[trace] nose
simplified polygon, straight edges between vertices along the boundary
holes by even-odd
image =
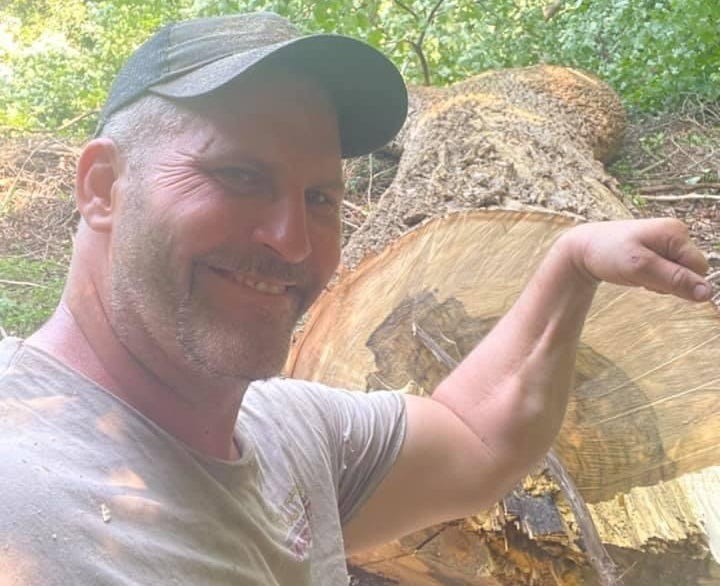
[[[304,192],[287,194],[273,199],[265,209],[263,214],[253,233],[253,240],[272,249],[288,263],[299,263],[305,260],[312,251],[307,222],[307,212]]]

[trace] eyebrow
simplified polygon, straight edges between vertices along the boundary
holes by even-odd
[[[228,148],[228,150],[216,153],[211,148],[220,141],[212,139],[203,145],[202,150],[198,152],[200,160],[211,160],[216,158],[223,162],[230,164],[246,164],[255,167],[262,173],[272,173],[273,169],[273,165],[246,153],[239,149]],[[322,189],[338,191],[344,194],[346,190],[346,184],[343,178],[339,177],[326,181],[322,181],[311,186],[316,189]]]

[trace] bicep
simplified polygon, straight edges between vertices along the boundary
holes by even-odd
[[[370,498],[347,523],[343,530],[347,552],[353,552],[375,546],[436,523],[473,514],[490,505],[505,491],[507,487],[498,487],[493,480],[497,459],[482,440],[465,425],[456,414],[440,403],[431,399],[406,395],[406,436],[395,464]]]

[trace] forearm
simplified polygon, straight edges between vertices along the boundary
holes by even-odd
[[[523,473],[547,451],[561,425],[572,383],[577,343],[598,282],[579,268],[574,258],[576,244],[568,235],[557,242],[512,308],[486,337],[434,392],[433,399],[444,404],[457,414],[494,454],[502,473],[514,478]]]
[[[387,538],[387,533],[378,532],[377,526],[388,527],[400,534],[449,519],[470,515],[497,501],[547,452],[562,423],[572,382],[577,343],[598,282],[641,287],[700,301],[710,298],[709,284],[701,277],[708,265],[701,252],[689,242],[685,226],[673,219],[588,223],[572,229],[559,239],[512,308],[478,346],[436,389],[431,399],[406,396],[407,427],[403,446],[390,473],[347,530],[348,539],[353,543],[373,544],[373,536]]]

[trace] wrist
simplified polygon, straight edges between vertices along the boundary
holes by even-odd
[[[584,236],[582,226],[578,226],[567,231],[561,235],[552,247],[550,255],[555,257],[557,262],[561,263],[569,273],[568,277],[573,281],[591,288],[596,289],[601,280],[594,276],[587,267],[586,259],[587,255],[587,240]]]

